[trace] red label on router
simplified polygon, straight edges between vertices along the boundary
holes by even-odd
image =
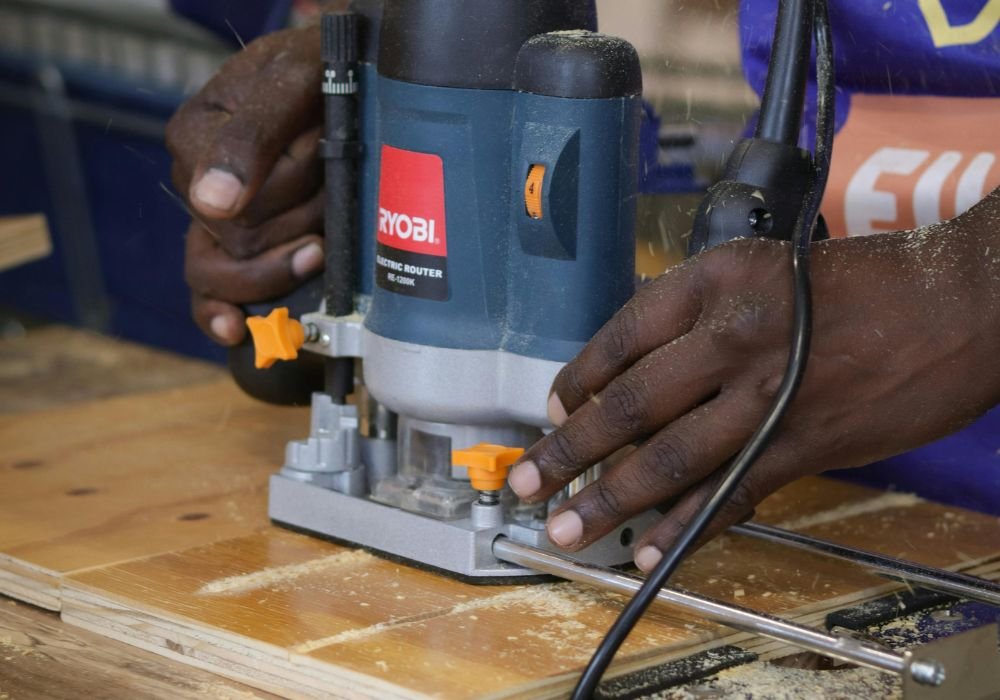
[[[442,256],[447,255],[443,171],[443,161],[438,155],[404,150],[383,144],[381,154],[378,210],[376,220],[378,242],[388,247],[425,255]]]

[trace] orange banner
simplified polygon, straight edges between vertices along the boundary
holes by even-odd
[[[849,118],[836,139],[828,189],[822,209],[833,237],[839,237],[915,228],[951,218],[971,207],[1000,183],[1000,99],[853,94]]]

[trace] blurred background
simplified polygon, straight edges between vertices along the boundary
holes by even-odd
[[[252,16],[236,1],[200,4],[232,7],[222,24],[199,17],[199,3],[174,3],[188,8],[184,17],[165,0],[0,0],[0,230],[0,335],[17,335],[34,322],[63,322],[197,357],[220,360],[223,353],[198,331],[189,317],[188,298],[182,275],[184,234],[188,217],[170,181],[170,160],[162,144],[165,124],[176,107],[207,80],[230,53],[264,29],[301,21],[315,11],[314,1],[278,2],[267,17]],[[736,0],[598,0],[601,30],[628,38],[641,52],[646,98],[659,118],[659,161],[651,193],[641,198],[637,271],[651,277],[681,257],[693,210],[756,106],[756,98],[743,79],[740,67]]]

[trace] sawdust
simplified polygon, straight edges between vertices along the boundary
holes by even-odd
[[[31,638],[27,635],[18,635],[23,638],[25,644],[20,643],[18,640],[10,636],[0,636],[0,658],[6,661],[12,660],[17,656],[32,656],[38,653],[30,646],[31,642]]]
[[[208,698],[213,698],[219,700],[257,700],[261,697],[258,694],[223,685],[216,683],[200,682],[196,684],[194,689],[197,693],[199,697]]]
[[[573,583],[557,583],[510,590],[502,593],[457,604],[449,608],[395,620],[390,620],[361,628],[348,630],[330,636],[308,641],[293,647],[295,653],[309,653],[325,647],[366,639],[388,631],[423,623],[433,618],[466,615],[475,620],[476,616],[469,613],[486,610],[504,610],[512,608],[523,608],[535,616],[546,619],[559,618],[565,623],[573,620],[590,607],[618,597]]]
[[[776,527],[792,530],[799,530],[842,520],[866,514],[894,508],[902,508],[916,506],[924,501],[914,494],[890,492],[863,501],[845,504],[829,510],[822,511],[791,520],[780,522]]]
[[[702,700],[709,698],[768,700],[799,700],[812,697],[845,700],[861,697],[876,697],[886,700],[902,698],[901,682],[893,675],[863,668],[851,668],[818,672],[807,669],[785,668],[766,662],[754,662],[721,672],[715,677],[699,684],[650,696],[659,700]]]
[[[429,614],[401,620],[382,622],[366,627],[349,630],[336,634],[302,643],[292,648],[294,653],[307,654],[325,647],[346,643],[375,636],[386,630],[404,627],[422,622],[436,615]]]
[[[228,577],[209,582],[199,589],[198,595],[235,595],[259,589],[285,585],[305,576],[318,573],[325,573],[338,568],[358,566],[377,560],[373,555],[362,550],[351,550],[296,564],[269,568],[247,574]]]
[[[525,629],[522,633],[524,637],[536,639],[542,642],[562,659],[580,664],[590,658],[594,650],[603,637],[604,631],[590,628],[579,620],[560,620],[551,622],[540,629]]]
[[[921,617],[916,616],[892,620],[872,627],[873,634],[878,637],[879,641],[895,649],[906,648],[914,645],[919,638]]]
[[[577,584],[569,583],[556,583],[516,589],[495,595],[459,604],[453,607],[448,614],[461,614],[477,610],[486,610],[507,609],[511,607],[527,607],[533,615],[544,618],[575,618],[587,607],[602,603],[612,598],[609,594]]]

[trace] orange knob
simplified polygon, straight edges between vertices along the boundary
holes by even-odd
[[[546,170],[545,166],[541,164],[532,164],[529,169],[526,179],[524,189],[524,196],[525,210],[528,216],[534,219],[541,219],[543,215],[543,187]]]
[[[472,486],[478,491],[493,491],[502,489],[511,467],[524,452],[524,448],[508,447],[486,443],[481,443],[473,447],[466,449],[452,451],[452,460],[454,465],[467,468]]]
[[[305,329],[299,321],[289,318],[287,307],[277,307],[266,317],[257,316],[248,318],[246,322],[251,333],[255,349],[255,367],[262,370],[273,365],[276,360],[292,360],[297,358],[298,352],[305,340]]]

